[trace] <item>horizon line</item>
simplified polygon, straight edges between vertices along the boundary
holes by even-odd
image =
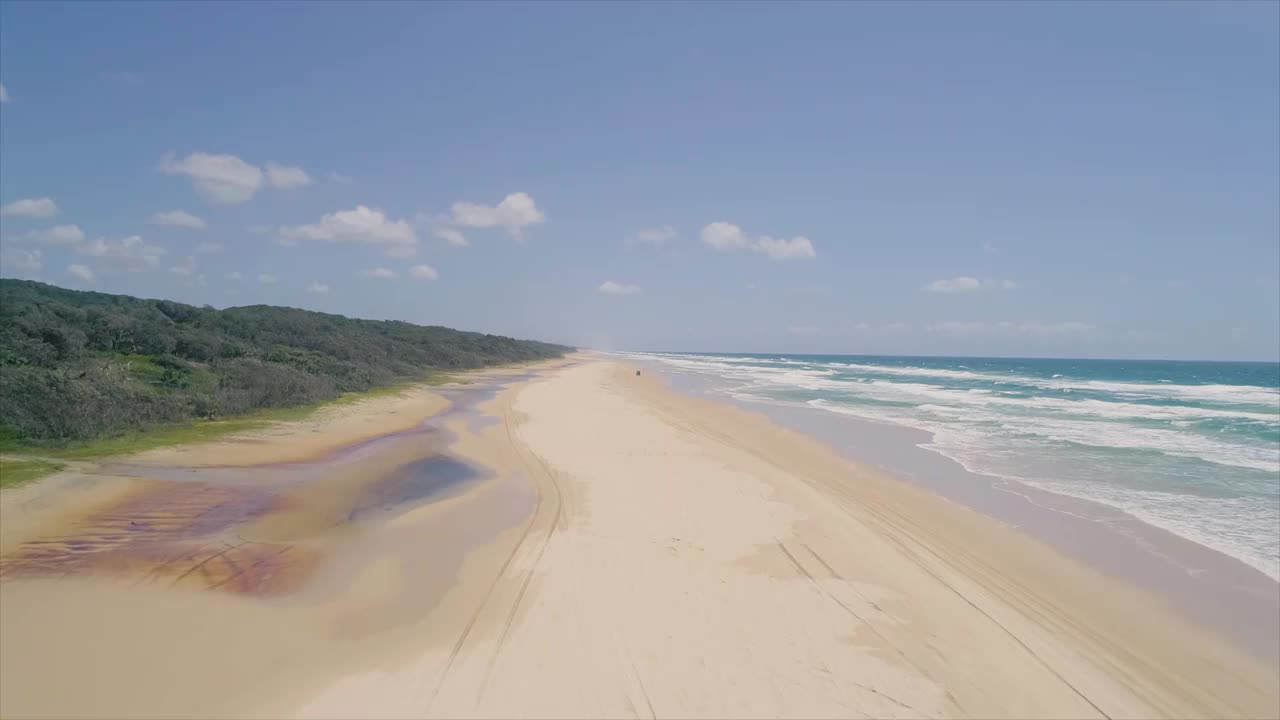
[[[826,353],[805,352],[795,353],[768,351],[695,351],[673,350],[606,350],[579,346],[579,350],[632,353],[730,356],[735,355],[775,355],[785,357],[841,356],[846,357],[872,357],[918,359],[964,359],[987,360],[1056,360],[1158,362],[1266,364],[1280,365],[1280,358],[1272,359],[1238,359],[1224,360],[1187,358],[1135,357],[1040,356],[1006,355],[966,355],[920,354],[864,353],[838,352]]]

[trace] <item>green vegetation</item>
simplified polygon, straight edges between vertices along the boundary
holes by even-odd
[[[398,392],[411,382],[452,382],[451,373],[501,364],[531,362],[562,355],[569,347],[393,321],[372,321],[283,307],[249,306],[222,310],[118,295],[68,290],[36,282],[0,278],[0,449],[41,448],[41,456],[78,458],[136,451],[165,444],[203,440],[305,415],[325,403],[357,400],[372,392]]]
[[[59,471],[65,466],[61,464],[41,459],[25,459],[21,460],[4,457],[0,457],[0,488],[11,488]]]
[[[347,393],[333,400],[291,407],[263,409],[228,419],[199,420],[162,425],[143,430],[135,430],[95,439],[36,444],[11,436],[0,436],[0,451],[27,452],[37,450],[39,455],[53,459],[86,460],[116,455],[131,454],[165,446],[212,441],[228,435],[246,432],[268,426],[273,423],[303,420],[321,409],[381,396],[396,394],[403,391],[407,382],[359,393]],[[431,382],[437,376],[430,376],[426,384],[444,384]]]

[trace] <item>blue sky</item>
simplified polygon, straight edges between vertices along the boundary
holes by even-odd
[[[1278,3],[535,4],[59,3],[0,3],[0,273],[63,285],[220,306],[267,303],[615,348],[745,351],[1267,359],[1280,355],[1280,12]]]

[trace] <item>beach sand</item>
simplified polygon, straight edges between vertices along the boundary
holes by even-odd
[[[504,428],[474,422],[490,416],[483,408],[512,393],[528,377],[562,362],[468,373],[465,385],[415,388],[323,410],[314,417],[204,444],[159,450],[97,463],[76,463],[66,472],[0,494],[0,718],[137,717],[283,717],[328,683],[359,670],[407,661],[422,648],[426,617],[455,580],[462,561],[526,520],[533,506],[533,489],[502,462],[510,443]],[[468,465],[477,475],[427,504],[406,503],[402,512],[369,511],[367,520],[351,522],[351,511],[378,493],[399,471],[443,456]],[[479,392],[480,405],[455,414],[465,394]]]
[[[1160,598],[1112,579],[980,514],[843,459],[824,445],[743,410],[681,395],[619,363],[583,358],[533,379],[514,381],[477,406],[475,418],[450,419],[447,453],[488,473],[462,492],[351,528],[328,529],[324,513],[282,514],[270,542],[295,541],[318,560],[307,584],[289,595],[267,598],[96,579],[5,579],[0,584],[0,712],[1,716],[588,717],[1274,717],[1280,715],[1278,671],[1180,617]],[[321,448],[288,449],[306,434],[284,430],[264,443],[282,456],[314,457]],[[365,481],[358,462],[321,484],[326,494]],[[8,558],[26,541],[12,534],[0,545]],[[103,503],[102,490],[73,491]],[[273,515],[253,521],[269,535]]]
[[[825,447],[744,411],[680,396],[618,364],[591,363],[565,370],[520,392],[513,405],[517,451],[542,495],[536,516],[493,585],[460,583],[450,599],[458,609],[455,638],[399,670],[353,676],[312,700],[303,716],[674,717],[1272,717],[1278,712],[1276,671],[1242,655],[1222,641],[1174,616],[1159,599],[1122,586],[979,514],[846,462]]]

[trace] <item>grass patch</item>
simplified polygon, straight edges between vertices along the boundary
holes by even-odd
[[[203,420],[161,426],[88,441],[77,441],[58,444],[37,444],[24,442],[0,428],[0,452],[19,453],[56,459],[86,460],[118,455],[132,454],[161,447],[206,442],[268,426],[276,423],[306,420],[321,410],[355,403],[369,399],[398,395],[418,384],[439,385],[458,381],[452,376],[434,374],[423,380],[405,381],[367,391],[346,393],[331,400],[293,407],[264,409],[248,414],[220,420]]]
[[[86,460],[115,455],[130,454],[165,446],[211,441],[224,436],[261,427],[273,421],[254,417],[246,416],[228,420],[201,421],[156,427],[148,430],[131,432],[111,437],[92,440],[71,442],[59,445],[38,445],[24,444],[0,448],[7,451],[35,454],[51,458],[73,460]]]
[[[22,460],[4,457],[0,457],[0,488],[12,488],[62,470],[66,466],[60,463],[37,459],[27,460]]]
[[[454,374],[438,373],[431,373],[423,381],[426,385],[433,386],[437,386],[449,384],[471,384],[470,380],[464,379]]]

